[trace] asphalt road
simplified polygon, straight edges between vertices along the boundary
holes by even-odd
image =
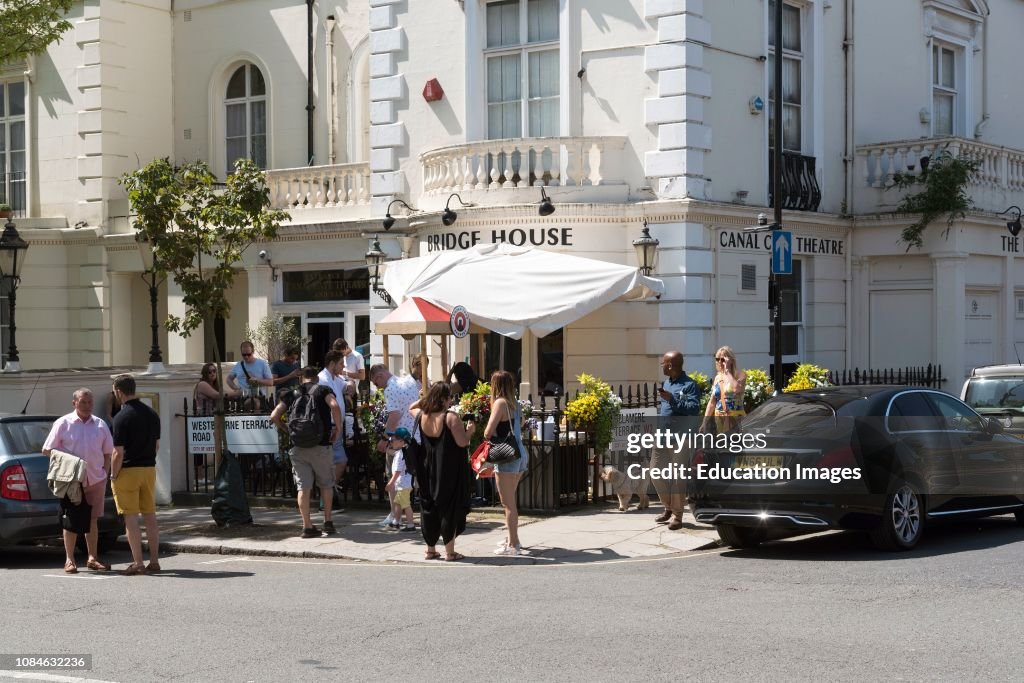
[[[93,654],[92,671],[39,673],[19,680],[182,681],[405,680],[781,680],[1021,680],[1024,675],[1024,532],[1009,516],[930,530],[919,549],[905,554],[878,554],[857,534],[828,534],[776,542],[754,551],[704,551],[658,559],[528,567],[478,567],[438,562],[423,566],[180,554],[161,561],[166,572],[157,576],[63,576],[61,552],[50,549],[3,550],[0,559],[3,608],[0,612],[0,654]],[[126,563],[123,550],[109,558]]]

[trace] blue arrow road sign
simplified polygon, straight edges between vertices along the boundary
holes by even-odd
[[[777,275],[788,275],[792,274],[792,233],[788,231],[777,230],[772,232],[772,272]]]

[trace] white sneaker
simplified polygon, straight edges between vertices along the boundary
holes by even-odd
[[[494,551],[494,555],[511,556],[516,556],[520,555],[525,554],[522,550],[521,545],[516,547],[506,545],[499,548]]]
[[[498,550],[499,549],[503,549],[507,547],[508,543],[507,539],[502,539],[497,545]]]
[[[395,521],[392,513],[389,513],[383,520],[379,522],[379,526],[385,527],[395,523]]]

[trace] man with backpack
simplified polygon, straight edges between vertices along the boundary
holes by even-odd
[[[271,415],[271,420],[281,429],[287,431],[292,444],[291,457],[294,478],[298,492],[297,501],[303,525],[302,538],[317,538],[321,536],[320,530],[312,524],[310,512],[310,492],[315,483],[319,487],[323,503],[324,520],[323,533],[335,533],[331,508],[334,480],[332,444],[343,437],[343,423],[340,406],[331,388],[318,383],[318,373],[315,368],[305,367],[301,374],[302,384],[292,392],[283,394]],[[287,424],[283,419],[287,413]]]

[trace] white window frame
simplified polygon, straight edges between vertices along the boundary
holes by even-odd
[[[974,86],[973,79],[973,60],[976,47],[980,49],[983,20],[982,14],[964,9],[959,5],[939,0],[924,0],[924,34],[927,39],[927,78],[926,85],[927,109],[931,114],[931,121],[928,125],[928,134],[934,137],[935,116],[933,95],[935,82],[933,49],[936,44],[952,49],[955,55],[956,69],[955,73],[957,96],[954,108],[953,137],[971,137],[975,125],[973,99]],[[978,3],[972,0],[972,5],[978,8]]]
[[[466,30],[466,93],[480,93],[466,98],[466,141],[482,141],[488,139],[487,80],[486,59],[495,51],[516,51],[510,47],[486,48],[486,6],[490,0],[465,0]],[[549,49],[557,44],[559,51],[559,129],[556,136],[570,136],[575,134],[578,124],[574,121],[573,112],[579,110],[579,88],[573,86],[578,65],[577,33],[574,29],[573,16],[579,16],[580,8],[576,6],[581,0],[559,0],[558,20],[559,24],[559,40],[518,46],[519,50],[536,48]],[[523,135],[528,135],[528,87],[524,87],[521,93],[524,109]],[[521,70],[528,86],[528,58],[526,67]],[[522,26],[526,13],[521,11],[521,36],[526,35]]]
[[[266,118],[266,170],[275,169],[274,139],[274,105],[275,89],[270,70],[258,56],[250,53],[243,53],[234,55],[218,64],[214,69],[208,90],[209,116],[211,124],[208,128],[208,146],[209,164],[215,175],[227,169],[226,132],[226,99],[227,86],[231,77],[239,66],[250,63],[259,68],[263,76],[265,86]]]
[[[0,73],[0,83],[4,86],[0,91],[0,97],[4,98],[2,110],[3,114],[0,118],[0,139],[3,143],[1,154],[4,158],[3,167],[4,171],[0,178],[0,195],[5,203],[10,204],[15,211],[20,211],[28,216],[28,193],[30,173],[30,142],[28,108],[28,100],[29,88],[24,76],[5,78]],[[24,172],[23,205],[19,206],[14,205],[11,185],[8,180],[8,174],[12,172],[10,160],[11,144],[10,126],[15,123],[21,123],[23,127],[24,147],[18,150],[24,154]],[[9,89],[7,85],[21,82],[24,93],[22,104],[23,114],[16,116],[10,115]]]
[[[783,151],[805,155],[807,146],[806,140],[808,131],[807,116],[809,108],[805,105],[808,99],[810,80],[807,74],[806,54],[811,32],[808,28],[809,13],[807,6],[801,3],[785,1],[784,5],[797,9],[800,16],[800,37],[801,51],[797,52],[783,48],[782,53],[783,61],[797,61],[800,65],[800,89],[801,95],[798,107],[800,112],[800,149],[787,148],[784,143]],[[769,126],[769,140],[771,133],[770,127],[772,119],[773,95],[773,89],[768,86],[766,99],[769,109],[769,115],[765,117]],[[766,85],[770,85],[772,64],[770,59],[766,63]],[[770,4],[766,3],[769,7],[768,22],[766,33],[770,36],[771,27],[774,22],[774,17],[770,11]],[[767,54],[774,58],[775,50],[768,41]],[[781,36],[775,39],[780,40]]]
[[[244,106],[245,112],[245,128],[243,138],[245,142],[245,158],[255,161],[253,151],[255,133],[253,129],[253,105],[258,103],[264,105],[264,117],[266,118],[267,103],[266,81],[261,71],[260,75],[264,82],[264,93],[259,95],[252,94],[252,69],[260,69],[253,62],[238,65],[229,78],[229,82],[239,70],[244,70],[244,81],[246,93],[243,97],[228,98],[225,90],[223,105],[226,126],[228,108],[234,106]],[[227,147],[228,143],[227,130],[225,129],[224,145],[225,149],[225,176],[233,172],[232,165],[227,158]],[[266,140],[269,131],[265,129],[263,134],[264,142],[264,155],[266,155]]]
[[[934,37],[929,43],[929,107],[931,111],[930,134],[934,137],[967,137],[967,123],[970,119],[967,82],[968,80],[969,44],[946,35]],[[937,115],[934,99],[937,89],[953,95],[953,117],[951,133],[941,133],[936,131]],[[935,69],[935,50],[950,50],[954,55],[954,88],[950,90],[936,84],[937,76]]]

